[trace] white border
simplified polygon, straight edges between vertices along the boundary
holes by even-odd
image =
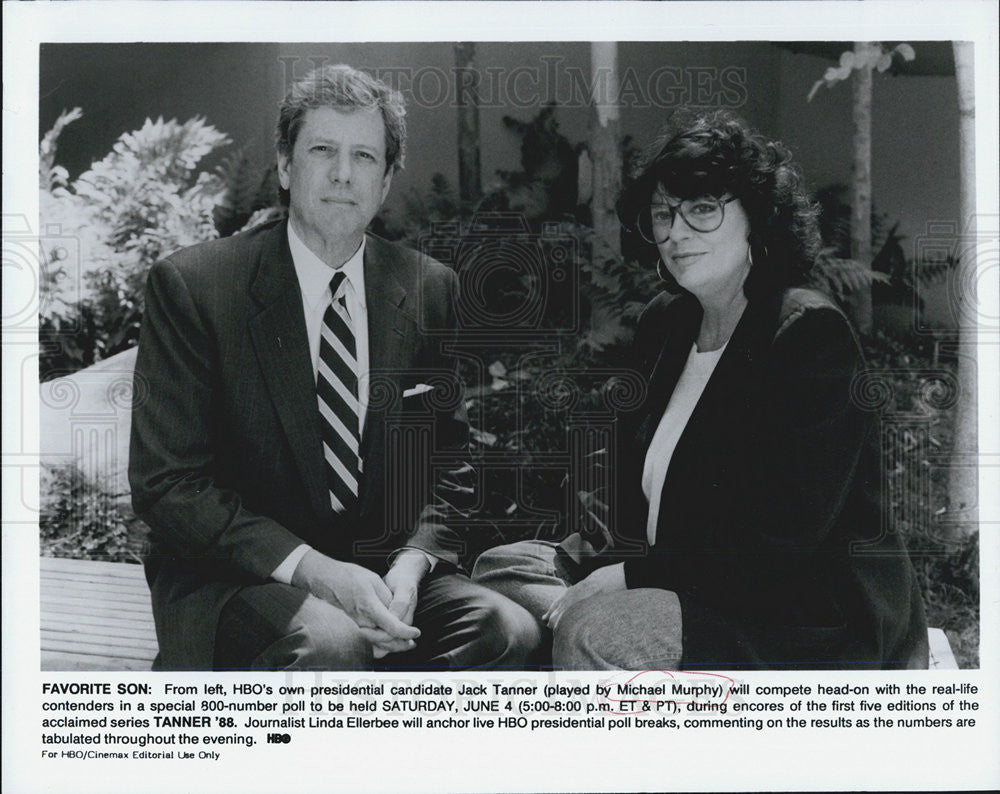
[[[3,348],[4,505],[3,510],[3,774],[7,790],[123,791],[262,790],[563,790],[882,788],[962,789],[1000,787],[1000,674],[997,627],[1000,623],[1000,558],[996,524],[984,528],[981,547],[983,576],[981,670],[952,675],[947,680],[975,681],[982,689],[982,729],[972,734],[787,734],[741,735],[712,746],[699,745],[697,736],[630,735],[627,745],[610,734],[477,736],[469,732],[389,743],[378,734],[337,736],[337,747],[315,747],[315,757],[306,753],[307,741],[295,752],[260,751],[239,765],[184,767],[193,777],[167,766],[102,764],[46,766],[38,758],[37,533],[30,530],[31,515],[17,495],[38,493],[33,454],[37,447],[37,379],[30,335],[5,334]],[[3,212],[37,219],[38,47],[39,42],[160,41],[426,41],[751,40],[972,40],[976,42],[978,206],[980,215],[997,216],[997,10],[993,2],[716,2],[440,3],[394,2],[356,3],[108,2],[4,3]],[[984,333],[980,337],[980,448],[984,463],[997,463],[1000,448],[996,407],[1000,386],[997,335]],[[997,262],[986,262],[979,296],[983,317],[998,318]],[[983,516],[997,520],[998,466],[983,465],[980,474]],[[65,674],[66,680],[121,680],[122,676]],[[4,316],[17,293],[4,289]],[[795,680],[824,681],[820,674],[805,674]],[[4,272],[5,287],[19,283]]]

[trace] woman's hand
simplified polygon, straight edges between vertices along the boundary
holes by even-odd
[[[576,603],[584,599],[606,592],[625,591],[626,587],[623,563],[597,568],[584,579],[570,587],[564,593],[548,610],[543,616],[543,621],[554,631],[565,612]]]

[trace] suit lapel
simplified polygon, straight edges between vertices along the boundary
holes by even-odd
[[[726,421],[741,415],[752,392],[763,373],[756,363],[763,346],[767,344],[766,327],[767,306],[765,301],[759,303],[751,303],[747,306],[697,404],[685,429],[692,429],[692,435],[700,435],[703,422],[711,423],[721,428]],[[678,450],[684,441],[683,433],[678,442]]]
[[[251,285],[251,295],[260,310],[249,319],[250,333],[263,376],[314,510],[319,515],[325,515],[330,509],[322,461],[322,449],[319,431],[316,390],[303,311],[301,293],[288,246],[286,224],[279,224],[262,252],[257,271]]]
[[[383,498],[379,484],[385,480],[387,427],[401,406],[401,390],[404,371],[412,367],[413,343],[410,337],[414,323],[408,314],[411,298],[397,275],[406,268],[393,247],[370,235],[366,239],[364,262],[365,289],[368,318],[369,364],[369,401],[362,436],[360,451],[364,466],[360,497],[361,516],[369,515],[376,506],[372,500]]]
[[[692,462],[699,461],[710,470],[731,465],[728,440],[740,436],[733,426],[745,423],[753,392],[762,376],[759,357],[767,342],[767,301],[764,305],[749,303],[679,438],[671,458],[661,493],[660,508],[657,531],[657,545],[666,542],[671,535],[676,535],[678,530],[671,526],[671,511],[664,507],[673,503],[671,494],[688,490],[686,482],[691,475]],[[695,339],[701,316],[699,312],[686,348],[659,413],[655,415],[649,441],[658,424]],[[705,455],[712,455],[715,459],[705,460]]]
[[[410,363],[401,355],[409,324],[407,315],[403,310],[409,295],[396,276],[399,265],[395,251],[376,237],[367,236],[364,257],[365,290],[368,315],[369,369],[379,378],[397,376],[400,368]],[[364,427],[367,434],[370,423],[367,419]]]
[[[650,374],[648,396],[641,416],[636,439],[638,447],[645,454],[687,360],[699,328],[701,317],[701,307],[692,297],[685,295],[670,307],[675,313],[672,319],[668,320],[669,330],[663,346]]]

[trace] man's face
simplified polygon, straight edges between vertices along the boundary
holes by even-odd
[[[345,111],[323,106],[306,111],[290,157],[278,156],[278,173],[281,186],[290,192],[289,214],[303,240],[316,254],[348,248],[347,257],[359,244],[366,228],[378,211],[390,188],[391,172],[386,170],[385,127],[379,109]]]

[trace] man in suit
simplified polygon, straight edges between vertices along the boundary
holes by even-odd
[[[157,666],[168,669],[371,669],[373,665],[437,668],[520,667],[541,637],[524,609],[469,580],[461,569],[459,525],[472,496],[472,471],[461,455],[469,440],[464,404],[447,343],[456,331],[456,276],[444,266],[366,233],[404,159],[405,113],[400,95],[363,72],[339,65],[318,69],[290,88],[281,105],[277,134],[278,175],[290,216],[285,220],[175,253],[151,269],[136,367],[130,470],[135,511],[151,527],[153,543],[146,561],[160,648]],[[424,442],[417,453],[405,454],[408,426]]]

